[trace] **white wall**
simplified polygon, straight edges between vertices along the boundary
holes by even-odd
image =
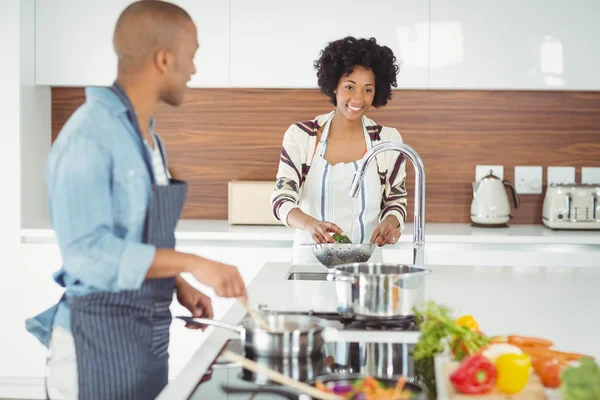
[[[21,37],[20,41],[21,81],[21,167],[22,183],[21,188],[22,226],[38,226],[40,221],[48,220],[47,197],[44,178],[44,173],[47,156],[51,145],[51,90],[49,86],[35,86],[36,75],[35,62],[35,34],[36,30],[35,21],[35,0],[21,0]]]
[[[28,292],[23,283],[10,279],[12,271],[17,270],[21,267],[20,250],[20,128],[20,33],[20,0],[0,0],[0,43],[3,50],[3,60],[0,65],[0,170],[2,174],[0,196],[0,270],[2,274],[0,281],[2,339],[0,343],[0,358],[11,358],[18,357],[18,350],[11,346],[19,335],[24,325],[24,321],[17,321],[14,314],[11,314],[9,304],[18,302],[20,297],[36,295]],[[10,365],[2,364],[0,368],[0,376],[11,375]]]

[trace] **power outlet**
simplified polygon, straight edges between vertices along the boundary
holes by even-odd
[[[480,181],[483,178],[491,173],[495,176],[503,180],[504,178],[504,167],[500,165],[476,165],[476,181]]]
[[[553,183],[558,184],[575,184],[575,167],[547,167],[547,184],[550,185]]]
[[[540,166],[515,166],[515,188],[518,194],[542,194],[542,182],[543,168]]]
[[[582,167],[581,175],[581,180],[582,184],[600,184],[600,168],[594,167]]]

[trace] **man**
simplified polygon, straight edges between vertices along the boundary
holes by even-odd
[[[153,115],[160,101],[176,107],[182,103],[187,83],[195,71],[194,58],[198,45],[196,28],[190,16],[178,6],[158,0],[147,0],[130,4],[120,15],[115,28],[113,42],[118,58],[118,74],[115,84],[108,88],[86,88],[86,102],[68,119],[50,153],[47,174],[51,220],[61,249],[63,267],[53,277],[66,291],[58,305],[27,321],[27,327],[51,352],[49,363],[52,382],[66,399],[154,399],[168,382],[168,349],[171,318],[169,308],[175,289],[180,302],[196,316],[213,317],[210,299],[192,287],[179,274],[186,272],[213,289],[218,296],[246,298],[245,286],[237,268],[173,250],[175,246],[174,229],[181,212],[187,190],[186,182],[169,178],[166,154],[160,139],[153,129]]]

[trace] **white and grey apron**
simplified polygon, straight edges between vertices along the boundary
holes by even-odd
[[[303,186],[299,207],[303,212],[319,220],[333,223],[340,227],[353,243],[370,243],[371,235],[378,226],[381,210],[382,192],[381,183],[376,162],[371,163],[368,167],[357,197],[352,199],[349,195],[354,175],[359,167],[359,162],[341,163],[332,166],[324,158],[327,150],[328,138],[331,123],[334,113],[326,123],[321,138],[317,146],[311,166]],[[295,231],[292,264],[320,264],[308,245],[314,242],[310,233],[299,229]],[[372,262],[383,262],[382,249],[378,247],[370,260]],[[372,148],[370,137],[363,123],[363,132],[367,150]]]
[[[169,331],[172,318],[169,308],[173,298],[175,278],[146,279],[139,290],[94,293],[80,297],[74,297],[69,300],[72,333],[75,344],[78,374],[78,391],[80,399],[95,400],[115,400],[154,399],[168,383],[168,359]],[[187,182],[171,179],[166,186],[156,186],[150,156],[142,144],[142,137],[133,108],[124,92],[116,84],[111,88],[127,106],[129,119],[140,135],[140,148],[152,179],[152,195],[146,215],[143,242],[154,245],[158,248],[175,248],[174,231],[184,205],[187,192]],[[160,147],[165,161],[164,149]]]

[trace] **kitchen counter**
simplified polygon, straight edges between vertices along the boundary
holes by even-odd
[[[560,244],[595,245],[600,246],[600,231],[554,231],[542,225],[515,225],[505,228],[490,228],[474,227],[469,224],[439,223],[426,223],[426,243],[501,244]],[[263,242],[267,243],[284,242],[292,246],[294,230],[282,225],[262,226],[232,226],[225,220],[198,220],[184,219],[179,222],[176,229],[176,237],[179,242],[186,241],[211,242]],[[38,242],[56,242],[55,235],[47,220],[24,221],[21,236],[23,242],[31,243]],[[397,246],[404,247],[413,241],[413,224],[407,224]]]
[[[533,267],[529,268],[456,266],[449,268],[442,265],[427,265],[433,272],[427,277],[427,298],[451,307],[456,315],[471,314],[477,319],[482,330],[490,334],[516,334],[543,337],[553,341],[558,350],[585,353],[600,358],[600,343],[597,338],[600,325],[597,315],[597,306],[600,302],[600,270],[595,268],[559,267]],[[266,263],[247,288],[251,305],[263,305],[273,310],[286,311],[335,311],[337,302],[333,283],[325,281],[297,281],[285,279],[290,272],[326,272],[325,268],[317,266],[304,267],[292,266],[288,263]],[[202,335],[206,335],[205,341],[178,376],[170,382],[158,399],[182,400],[188,398],[228,339],[236,336],[218,328],[209,327]],[[235,303],[222,320],[236,324],[246,315],[243,307]]]

